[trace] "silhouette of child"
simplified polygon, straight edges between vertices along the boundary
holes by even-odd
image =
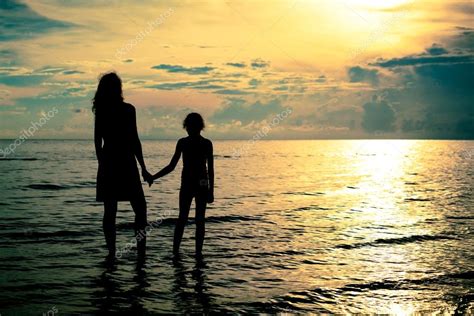
[[[189,136],[179,139],[177,143],[175,152],[169,164],[160,171],[151,177],[148,181],[150,187],[154,180],[163,177],[174,170],[182,154],[183,158],[183,164],[180,193],[179,194],[179,217],[174,231],[173,250],[174,255],[178,255],[185,225],[187,221],[191,204],[193,198],[195,198],[196,212],[195,216],[196,228],[195,238],[196,246],[196,256],[202,256],[202,250],[205,232],[205,212],[207,203],[213,203],[214,199],[214,175],[213,146],[211,141],[199,135],[205,126],[204,121],[201,115],[197,113],[189,113],[183,122],[183,128],[185,128]]]

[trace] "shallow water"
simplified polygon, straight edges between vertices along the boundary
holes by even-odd
[[[214,145],[216,158],[216,202],[207,210],[205,256],[202,262],[194,260],[194,227],[191,220],[185,231],[182,248],[182,261],[171,261],[171,246],[174,221],[176,217],[180,169],[146,189],[149,221],[164,219],[160,225],[149,232],[148,255],[145,262],[137,262],[135,250],[127,251],[113,264],[104,263],[105,250],[101,228],[102,206],[95,202],[95,181],[96,165],[92,141],[38,141],[30,140],[20,146],[14,154],[0,161],[1,180],[0,189],[0,250],[1,256],[0,315],[45,313],[53,311],[63,314],[93,314],[109,311],[131,310],[137,313],[248,312],[412,313],[417,312],[472,313],[474,309],[474,198],[474,141],[260,141],[250,145],[244,141],[216,141]],[[175,143],[168,141],[143,141],[148,168],[155,172],[169,162]],[[117,247],[123,250],[133,239],[133,213],[128,203],[122,202],[119,206]],[[233,157],[233,153],[243,147],[242,157]],[[8,145],[10,141],[0,141],[1,149]]]

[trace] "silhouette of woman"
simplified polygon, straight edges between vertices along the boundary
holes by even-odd
[[[213,146],[211,141],[201,136],[200,133],[205,127],[204,121],[201,115],[197,113],[189,113],[182,124],[189,136],[181,139],[177,142],[176,149],[170,163],[160,171],[154,175],[149,181],[150,186],[154,180],[166,175],[174,170],[182,154],[183,156],[183,164],[180,193],[179,196],[179,217],[175,228],[173,244],[173,251],[174,255],[178,256],[185,225],[187,221],[191,204],[193,198],[195,198],[196,212],[195,216],[196,228],[195,241],[196,245],[196,256],[201,258],[205,231],[205,212],[207,203],[213,203],[214,199],[214,175]]]
[[[136,236],[138,232],[144,230],[147,224],[147,216],[146,203],[136,163],[138,159],[144,179],[149,180],[151,175],[147,172],[143,158],[141,145],[138,135],[136,123],[136,114],[134,106],[123,101],[121,80],[116,73],[112,72],[103,75],[100,79],[93,101],[93,110],[95,117],[94,137],[96,154],[98,162],[98,168],[96,194],[96,200],[104,203],[103,230],[109,253],[108,258],[114,258],[116,250],[116,229],[115,224],[118,201],[130,201],[135,214],[135,223],[134,227]],[[146,239],[142,236],[136,240],[139,255],[145,255]]]

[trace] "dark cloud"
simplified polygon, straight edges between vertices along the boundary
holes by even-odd
[[[375,69],[371,69],[363,68],[359,66],[357,66],[349,68],[348,73],[350,82],[365,82],[369,83],[373,85],[377,85],[379,81],[378,74],[378,70]]]
[[[196,67],[186,67],[179,65],[160,64],[155,66],[151,67],[153,69],[164,70],[170,73],[183,73],[193,75],[197,75],[206,74],[215,69],[215,67],[206,66]]]
[[[230,62],[225,64],[232,67],[241,68],[245,68],[246,66],[246,64],[242,62]]]
[[[455,36],[446,40],[443,47],[439,44],[434,44],[418,55],[413,55],[376,63],[381,67],[391,70],[403,85],[398,87],[385,89],[387,99],[391,104],[396,113],[401,131],[414,137],[427,138],[461,138],[474,139],[474,90],[472,86],[474,79],[474,55],[470,47],[463,48],[459,43],[467,43],[472,35],[470,31],[460,28]],[[388,118],[390,110],[386,109]],[[365,124],[370,128],[370,124]]]
[[[21,87],[34,86],[38,85],[50,76],[40,75],[35,75],[31,74],[23,75],[6,75],[0,74],[0,84],[3,84],[9,86],[16,86]]]
[[[66,22],[50,19],[37,13],[24,3],[14,0],[2,0],[0,3],[0,28],[2,31],[0,34],[0,41],[6,41],[30,38],[52,31],[70,28],[73,24]]]
[[[400,58],[396,58],[388,60],[381,60],[374,63],[372,65],[386,68],[390,68],[404,66],[413,66],[425,64],[443,64],[466,63],[470,63],[474,62],[474,56],[470,55],[457,55],[435,56],[431,56],[420,55],[416,56],[409,56]]]
[[[275,99],[265,103],[258,101],[252,104],[246,104],[245,100],[238,98],[230,98],[221,109],[217,110],[211,118],[212,121],[217,122],[223,122],[240,121],[244,124],[247,124],[253,121],[257,122],[261,121],[270,116],[278,114],[284,110],[284,108],[279,100]]]
[[[231,95],[246,95],[252,93],[247,91],[236,89],[223,89],[215,91],[216,94]]]
[[[63,71],[63,74],[66,75],[79,74],[83,74],[84,72],[76,70],[67,70]]]
[[[426,49],[426,51],[429,55],[435,55],[433,56],[442,55],[448,54],[448,51],[440,45],[435,43],[430,47]]]
[[[374,97],[372,101],[367,103],[363,105],[363,109],[362,126],[364,130],[371,133],[380,132],[391,132],[395,130],[395,120],[396,122],[395,112],[390,104],[385,100]]]
[[[261,68],[265,68],[269,66],[270,64],[270,63],[259,58],[258,58],[254,60],[250,64],[252,68],[256,69]]]
[[[474,52],[474,30],[473,28],[463,27],[459,26],[461,27],[457,27],[457,31],[459,31],[459,33],[448,40],[448,44],[452,47],[457,50],[461,50],[470,52]]]

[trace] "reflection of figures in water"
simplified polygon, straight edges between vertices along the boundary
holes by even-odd
[[[173,291],[175,298],[175,304],[181,314],[209,314],[211,307],[212,299],[208,293],[208,289],[206,285],[206,265],[204,261],[200,259],[196,260],[196,263],[192,271],[187,271],[178,255],[173,261],[175,273],[175,283],[173,287]],[[189,276],[191,276],[192,281],[189,280]],[[190,289],[194,289],[191,292]]]
[[[117,312],[121,312],[125,310],[129,311],[132,315],[142,315],[148,313],[143,305],[143,301],[147,294],[146,290],[150,285],[147,280],[144,261],[138,259],[133,280],[134,284],[131,288],[127,286],[123,286],[120,280],[120,273],[117,273],[117,263],[113,260],[106,260],[102,267],[103,271],[97,280],[97,285],[101,290],[95,291],[91,300],[92,304],[97,307],[97,312],[94,314],[103,315]]]

